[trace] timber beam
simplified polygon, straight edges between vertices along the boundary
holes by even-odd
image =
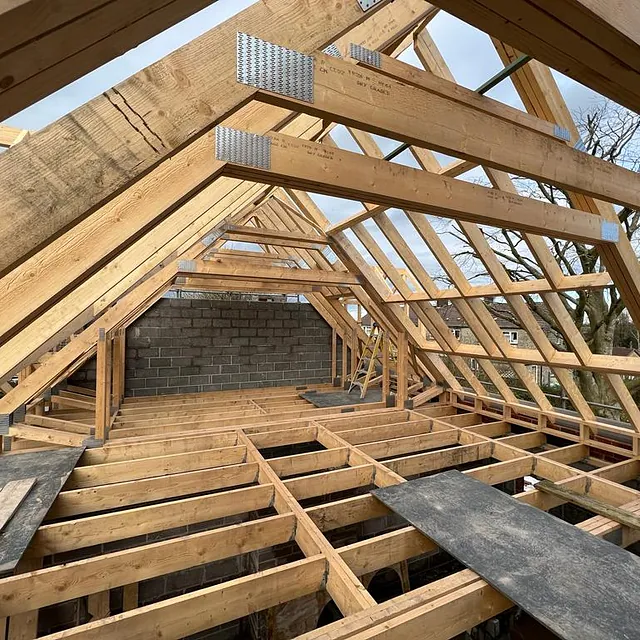
[[[260,101],[324,118],[337,123],[399,140],[415,146],[449,154],[497,169],[528,177],[614,203],[636,208],[640,207],[640,175],[624,168],[571,148],[565,144],[566,138],[555,138],[418,87],[400,83],[379,73],[327,55],[316,53],[313,57],[315,65],[313,102],[309,102],[262,90],[255,97]]]
[[[164,0],[119,0],[115,2],[84,4],[64,3],[53,9],[47,0],[27,0],[12,4],[0,11],[0,120],[9,117],[195,13],[217,1],[213,0],[168,1]]]
[[[603,221],[588,213],[549,204],[521,196],[503,193],[496,190],[399,165],[283,135],[272,133],[267,137],[271,147],[270,169],[227,163],[224,170],[227,176],[365,201],[373,200],[382,205],[534,233],[544,229],[546,234],[554,237],[587,241],[593,244],[605,244],[610,242],[603,226]]]
[[[254,280],[260,282],[277,282],[311,284],[323,286],[355,286],[361,284],[359,277],[346,272],[337,272],[314,269],[286,268],[273,267],[267,268],[244,267],[237,263],[227,264],[224,258],[218,258],[213,260],[186,261],[178,261],[177,270],[178,275],[202,278],[211,277],[219,279],[240,280]]]
[[[484,0],[436,0],[435,4],[463,20],[514,46],[570,77],[636,112],[640,113],[640,66],[638,53],[640,45],[640,10],[636,3],[594,2],[590,0],[544,0],[533,2],[521,0],[497,4]]]

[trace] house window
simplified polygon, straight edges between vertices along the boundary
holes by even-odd
[[[537,365],[532,365],[530,368],[531,373],[534,378],[538,384],[542,384],[541,367]]]
[[[455,338],[460,339],[461,335],[461,330],[459,329],[453,329],[453,333]]]
[[[504,330],[503,335],[511,345],[517,345],[518,343],[518,331],[505,331]]]

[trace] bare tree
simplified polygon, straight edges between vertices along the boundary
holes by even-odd
[[[592,155],[635,171],[640,170],[640,116],[612,103],[606,101],[575,114],[586,152]],[[612,354],[615,345],[616,327],[621,320],[626,318],[625,305],[614,286],[599,290],[568,292],[562,294],[563,302],[593,352],[599,354]],[[493,228],[483,228],[484,233],[512,279],[518,281],[545,277],[531,254],[521,233]],[[548,245],[566,275],[597,273],[605,270],[595,247],[579,242],[547,239]],[[521,194],[562,206],[572,207],[568,192],[555,186],[517,177],[516,184]],[[579,370],[576,380],[585,398],[593,403],[616,404],[610,389],[603,377]],[[538,296],[530,295],[525,297],[530,308],[538,319],[550,327],[549,337],[558,349],[567,350],[561,328]],[[470,279],[487,278],[487,274],[465,236],[458,230],[449,231],[463,247],[455,255],[466,266]],[[638,253],[640,242],[640,211],[625,207],[616,207],[618,216],[624,230]],[[636,401],[640,399],[640,378],[627,383]],[[510,313],[507,319],[515,321]]]

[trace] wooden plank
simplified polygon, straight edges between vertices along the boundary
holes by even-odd
[[[384,464],[396,473],[405,477],[449,468],[468,463],[490,458],[492,453],[492,443],[484,442],[482,443],[470,444],[434,452],[421,453],[386,461]]]
[[[231,224],[225,224],[224,229],[226,234],[232,234],[240,237],[245,236],[262,238],[263,244],[268,244],[272,240],[285,240],[300,241],[309,244],[320,244],[324,245],[328,244],[328,240],[324,235],[316,234],[306,234],[264,227],[246,226]]]
[[[328,531],[374,518],[387,516],[392,512],[384,505],[369,494],[328,503],[305,509],[307,513],[322,531]]]
[[[1,533],[13,516],[27,496],[36,482],[36,477],[10,481],[5,484],[0,491],[0,531]]]
[[[324,586],[327,563],[323,556],[319,555],[254,574],[136,609],[99,621],[93,622],[50,635],[50,640],[61,640],[65,638],[76,638],[80,640],[142,640],[152,634],[168,640],[176,640],[250,614],[321,590]]]
[[[344,546],[339,549],[339,553],[357,576],[373,572],[419,555],[437,551],[437,546],[413,527],[407,527],[402,529]]]
[[[201,277],[210,276],[231,280],[236,279],[246,280],[286,282],[344,286],[359,285],[360,281],[358,277],[345,272],[334,272],[315,269],[284,268],[274,267],[260,269],[249,265],[243,265],[236,262],[228,263],[222,258],[217,258],[213,260],[189,261],[179,261],[177,270],[179,274]]]
[[[90,594],[101,595],[110,589],[182,570],[287,542],[292,539],[295,531],[295,517],[291,514],[284,514],[254,521],[201,532],[65,564],[0,581],[0,596],[3,611],[11,616]]]
[[[9,435],[18,438],[72,447],[82,447],[87,436],[53,429],[27,425],[18,423],[13,425],[9,429]]]
[[[344,446],[320,451],[277,458],[271,458],[266,461],[280,478],[296,475],[300,475],[326,469],[330,469],[342,467],[347,464],[349,450]]]
[[[60,493],[47,514],[47,520],[98,512],[161,500],[188,496],[202,492],[203,485],[212,490],[221,489],[251,484],[257,480],[257,466],[251,463],[182,473],[169,476],[163,476],[82,489],[65,490]]]
[[[309,240],[303,239],[287,239],[271,237],[271,238],[256,234],[256,235],[239,234],[226,231],[223,237],[225,241],[259,244],[270,246],[277,246],[303,249],[317,251],[322,251],[325,245],[314,241],[313,239]]]
[[[88,596],[87,603],[87,609],[92,620],[97,620],[105,618],[110,615],[110,596],[109,591],[100,591],[102,592],[93,593]]]
[[[366,464],[358,466],[285,480],[284,485],[298,501],[324,494],[342,491],[370,485],[373,483],[373,465]]]
[[[454,637],[511,607],[511,603],[470,570],[458,572],[381,604],[367,611],[322,627],[299,636],[299,640],[344,640],[354,638],[363,639],[380,638],[398,640],[405,638],[419,638],[427,630],[434,640],[443,640]]]
[[[23,130],[8,126],[9,125],[0,124],[0,147],[10,147],[23,137]]]
[[[173,454],[161,457],[145,458],[75,468],[65,486],[67,490],[124,482],[152,477],[170,475],[209,468],[238,464],[244,462],[246,451],[242,445],[224,448]]]
[[[38,557],[123,539],[223,517],[265,508],[270,505],[273,497],[273,488],[270,484],[252,487],[154,505],[141,507],[57,523],[44,525],[36,532],[28,552],[30,557]]]
[[[8,629],[7,640],[34,640],[37,636],[39,610],[32,610],[12,617],[8,619]],[[22,558],[16,570],[21,573],[39,569],[42,567],[42,559],[38,558],[34,559],[28,558]]]
[[[20,566],[24,559],[24,554],[32,538],[82,453],[82,449],[65,449],[30,452],[20,452],[13,455],[3,455],[0,467],[0,485],[13,481],[28,480],[31,488],[22,501],[20,507],[5,524],[2,530],[2,544],[0,544],[0,573],[9,572]],[[2,492],[3,501],[7,499]],[[35,485],[32,478],[36,478]]]
[[[358,445],[358,450],[376,459],[387,458],[425,450],[450,446],[454,445],[458,443],[458,432],[454,429],[446,431],[438,431],[424,434],[401,437],[364,444]]]
[[[67,420],[55,417],[49,415],[45,416],[43,415],[25,414],[25,423],[32,426],[37,426],[46,427],[54,430],[72,433],[89,435],[93,428],[90,424],[76,420]]]
[[[225,173],[234,177],[309,190],[315,192],[355,199],[452,218],[535,233],[542,228],[552,237],[586,240],[598,244],[603,243],[601,220],[587,213],[550,204],[461,181],[431,174],[423,171],[350,152],[300,140],[278,134],[270,134],[272,145],[270,170],[238,165],[226,164]],[[376,174],[376,181],[371,183],[370,176]]]
[[[548,480],[543,480],[535,484],[537,490],[562,498],[565,502],[570,502],[596,514],[600,515],[633,529],[640,530],[640,518],[630,512],[595,499],[588,495],[582,494],[563,487]]]
[[[380,59],[380,65],[373,66],[364,61],[358,63],[365,68],[376,71],[407,84],[423,89],[433,94],[441,96],[477,110],[548,136],[552,138],[558,138],[557,131],[552,123],[527,113],[460,85],[451,79],[441,77],[434,73],[427,67],[425,71],[403,61],[381,54]]]

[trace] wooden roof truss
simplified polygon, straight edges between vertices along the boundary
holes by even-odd
[[[44,129],[30,134],[0,125],[0,144],[11,148],[0,155],[0,380],[4,393],[0,405],[16,444],[81,445],[89,435],[106,446],[88,451],[32,543],[20,575],[0,581],[0,614],[12,619],[22,638],[34,637],[32,613],[49,604],[86,595],[93,611],[104,610],[104,593],[157,575],[294,540],[305,559],[163,602],[107,616],[50,638],[144,638],[151,628],[164,637],[179,638],[325,588],[347,619],[303,638],[403,638],[428,625],[434,638],[448,638],[512,606],[471,571],[464,571],[378,606],[363,585],[362,576],[435,549],[434,544],[410,527],[337,549],[324,532],[387,513],[369,494],[308,508],[303,500],[352,488],[403,482],[409,477],[466,462],[492,460],[466,473],[494,484],[533,474],[637,513],[640,494],[620,483],[638,476],[640,412],[624,381],[640,374],[639,358],[594,354],[569,315],[562,295],[584,289],[617,287],[635,324],[640,327],[640,263],[618,220],[614,204],[640,208],[640,176],[575,149],[580,136],[548,67],[534,59],[511,75],[526,112],[458,86],[427,29],[438,8],[420,0],[381,1],[365,12],[357,2],[260,2]],[[178,397],[149,403],[123,400],[125,329],[170,289],[302,293],[333,329],[333,378],[346,379],[367,336],[347,308],[355,300],[382,328],[398,352],[396,410],[373,406],[347,419],[301,405],[293,390],[269,397],[254,390],[218,398]],[[435,2],[487,30],[505,66],[521,54],[507,43],[527,30],[522,49],[637,110],[637,69],[629,62],[630,36],[610,12],[563,0],[552,25],[538,2],[512,2],[509,16],[481,9],[482,2]],[[270,507],[275,516],[42,569],[42,557],[137,535]],[[237,34],[308,65],[294,96],[237,81]],[[210,2],[164,3],[156,16],[129,14],[109,33],[115,48],[107,51],[98,32],[73,45],[86,55],[85,72]],[[45,71],[25,64],[15,82],[0,84],[0,114],[8,115],[77,76],[61,59]],[[482,231],[483,225],[520,231],[543,277],[514,282]],[[95,395],[67,389],[54,395],[53,406],[85,409],[96,418],[76,421],[37,410],[51,389],[96,354],[98,375]],[[574,239],[597,247],[605,272],[593,275],[565,275],[544,238]],[[452,256],[431,217],[453,219],[490,276],[490,283],[474,284]],[[575,370],[605,377],[629,425],[600,421],[574,381]],[[528,177],[567,189],[574,209],[556,206],[518,195],[512,175]],[[502,297],[532,342],[530,349],[512,346],[482,298]],[[329,194],[362,203],[360,212],[332,224],[309,193]],[[562,328],[568,352],[557,349],[528,306],[525,295],[537,295]],[[531,364],[550,369],[575,411],[556,410],[530,371]],[[621,530],[624,546],[636,541],[638,532],[600,515],[578,525],[605,537]],[[455,336],[434,304],[450,301],[475,337],[472,345]],[[271,446],[318,441],[324,451],[267,460],[260,450]],[[416,168],[386,161],[375,135],[406,143]],[[599,453],[615,454],[621,462],[586,472],[570,466]],[[515,496],[546,511],[564,501],[535,490]],[[441,289],[420,256],[425,246],[453,286]],[[81,15],[51,23],[48,38],[60,37],[83,24]],[[493,188],[467,182],[460,175],[481,166]],[[339,148],[335,127],[345,127],[360,153]],[[607,56],[592,43],[595,25],[606,25]],[[422,70],[397,59],[411,45],[423,66]],[[181,476],[174,484],[156,472],[158,462]],[[516,378],[533,402],[519,400],[508,380]],[[147,490],[172,502],[143,507]],[[203,480],[219,493],[189,498]],[[13,55],[37,41],[20,32]],[[585,34],[579,43],[564,37],[568,23]],[[458,158],[441,167],[434,151]],[[237,242],[257,245],[261,251],[237,249]],[[212,415],[229,410],[224,424]],[[0,49],[0,65],[12,62]],[[341,369],[335,355],[342,343]]]

